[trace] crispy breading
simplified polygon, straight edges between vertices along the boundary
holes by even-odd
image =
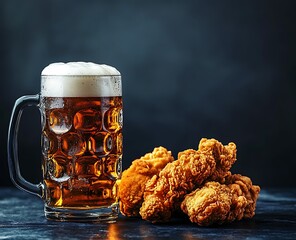
[[[207,226],[213,224],[220,224],[230,222],[244,218],[252,218],[255,213],[256,202],[260,191],[260,187],[252,184],[251,178],[237,174],[235,174],[227,177],[224,184],[217,182],[207,182],[200,188],[199,188],[187,195],[181,205],[183,212],[188,215],[190,220],[201,226]]]
[[[232,207],[231,205],[232,211],[231,210],[230,213],[228,217],[228,221],[239,220],[243,218],[252,218],[255,214],[256,203],[260,192],[260,187],[257,185],[253,185],[251,180],[249,177],[238,174],[234,174],[226,178],[226,183],[231,190],[232,196]],[[247,202],[246,206],[244,206],[240,200],[241,195],[245,198]]]
[[[198,150],[189,149],[179,153],[178,156],[178,160],[168,164],[159,174],[159,176],[155,176],[147,182],[144,194],[144,201],[140,210],[140,214],[143,219],[153,222],[159,222],[168,221],[171,217],[173,211],[179,208],[184,196],[202,184],[208,179],[212,179],[224,181],[225,177],[229,175],[229,170],[234,162],[236,161],[236,146],[234,143],[230,143],[226,146],[224,146],[218,141],[214,139],[206,139],[204,138],[200,141]]]
[[[225,221],[230,210],[231,200],[231,192],[229,188],[225,185],[217,182],[207,182],[203,187],[199,188],[192,192],[186,195],[184,200],[181,205],[183,212],[188,215],[191,221],[196,223],[202,226],[207,226],[214,222],[219,223]]]
[[[143,195],[146,183],[153,175],[157,175],[168,163],[174,160],[172,153],[163,147],[158,147],[153,149],[153,153],[148,153],[139,159],[134,160],[129,168],[123,171],[121,179],[119,182],[119,190],[118,194],[120,199],[120,210],[123,215],[130,216],[139,216],[139,210],[142,204],[143,200]]]

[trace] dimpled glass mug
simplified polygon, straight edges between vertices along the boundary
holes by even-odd
[[[41,93],[36,95],[23,96],[16,101],[11,118],[8,136],[8,158],[10,174],[13,183],[21,189],[39,196],[44,200],[44,211],[47,219],[62,221],[106,221],[111,222],[116,221],[118,214],[117,180],[120,178],[122,169],[122,127],[123,123],[122,106],[122,90],[120,73],[112,66],[81,62],[71,62],[69,63],[53,63],[43,69],[41,76]],[[41,183],[33,184],[25,180],[20,174],[17,150],[17,137],[21,113],[27,106],[36,106],[40,109],[42,130],[41,137],[42,163],[43,178]]]

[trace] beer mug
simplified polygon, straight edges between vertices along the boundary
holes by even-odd
[[[44,200],[44,211],[47,219],[62,221],[106,221],[111,222],[116,221],[118,214],[117,180],[120,179],[122,168],[122,133],[123,119],[121,75],[114,67],[84,62],[73,62],[69,63],[53,63],[43,69],[41,76],[41,94],[20,97],[15,103],[10,122],[8,137],[8,158],[10,175],[14,184],[21,189],[39,196]],[[19,166],[17,143],[18,130],[22,111],[29,106],[37,106],[41,114],[41,143],[43,180],[38,184],[34,184],[25,180],[20,173]]]

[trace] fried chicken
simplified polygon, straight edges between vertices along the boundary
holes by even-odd
[[[249,177],[240,175],[241,174],[233,174],[226,179],[226,184],[230,187],[232,195],[232,210],[229,215],[228,217],[228,221],[239,220],[243,218],[252,218],[255,214],[256,203],[259,195],[260,189],[260,187],[256,185],[253,185],[251,180]],[[240,200],[241,196],[242,196],[247,200],[247,204],[243,209],[243,205]]]
[[[199,144],[198,151],[191,149],[178,153],[178,160],[168,164],[166,166],[159,174],[152,177],[152,179],[147,182],[144,194],[144,201],[140,210],[140,214],[143,219],[153,222],[161,222],[168,221],[171,217],[173,211],[179,209],[184,196],[202,184],[208,179],[213,180],[225,181],[225,177],[229,176],[229,171],[232,165],[236,160],[236,146],[233,142],[223,147],[221,143],[214,139],[208,139],[202,138]]]
[[[185,196],[185,198],[181,205],[183,212],[188,215],[191,221],[201,226],[207,226],[215,223],[220,224],[230,222],[244,218],[252,218],[255,213],[256,202],[260,191],[260,187],[252,184],[251,178],[237,174],[226,177],[225,184],[213,181],[205,183],[203,187],[197,189],[191,193]]]
[[[143,200],[143,195],[146,183],[153,175],[157,175],[168,163],[173,161],[174,159],[170,151],[163,147],[156,147],[152,153],[148,153],[140,158],[133,161],[131,165],[127,170],[123,171],[121,179],[119,182],[119,190],[118,194],[120,199],[120,210],[123,215],[128,216],[139,216],[139,210],[142,204]]]

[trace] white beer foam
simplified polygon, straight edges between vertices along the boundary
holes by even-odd
[[[53,63],[44,68],[41,74],[42,75],[73,75],[88,75],[111,76],[115,75],[116,76],[120,76],[120,72],[115,68],[111,66],[103,64],[97,64],[90,62],[74,62],[64,63],[60,62],[58,63]]]
[[[53,63],[44,68],[41,74],[41,95],[49,97],[99,97],[118,96],[122,96],[121,77],[120,72],[114,67],[103,64],[98,64],[87,62],[70,62],[68,63]]]

